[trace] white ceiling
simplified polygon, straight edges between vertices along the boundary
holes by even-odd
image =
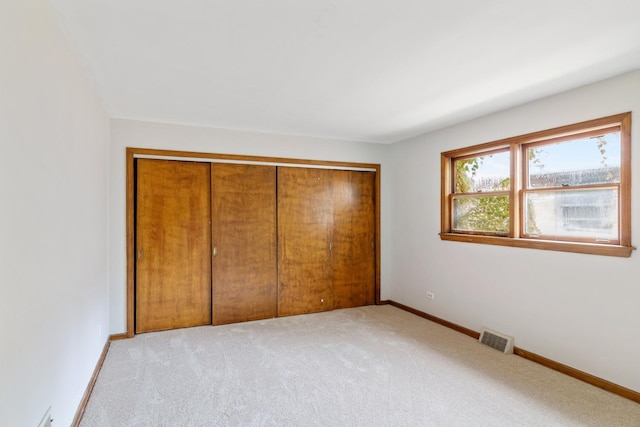
[[[632,70],[640,68],[640,1],[632,0],[268,0],[49,0],[63,29],[85,65],[111,117],[388,143],[393,142]]]

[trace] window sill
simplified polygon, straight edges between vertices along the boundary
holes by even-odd
[[[632,246],[622,246],[584,243],[562,242],[546,240],[538,240],[515,238],[450,233],[440,233],[441,240],[495,245],[513,247],[556,251],[620,257],[630,257],[632,252],[636,248]]]

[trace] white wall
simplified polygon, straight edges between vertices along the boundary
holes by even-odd
[[[632,215],[633,243],[639,245],[640,214],[640,71],[638,71],[462,124],[394,144],[391,151],[392,163],[389,167],[392,192],[386,195],[386,203],[391,205],[391,271],[387,272],[388,293],[392,299],[477,331],[486,326],[514,336],[516,346],[640,392],[640,342],[638,329],[640,325],[640,254],[634,252],[630,259],[442,241],[438,237],[440,222],[440,152],[628,111],[632,111],[636,122],[632,129]],[[435,300],[426,299],[426,291],[435,292]]]
[[[0,426],[36,426],[51,405],[56,426],[63,426],[71,423],[107,338],[108,326],[107,250],[108,218],[108,152],[109,122],[94,96],[83,70],[58,27],[45,0],[22,0],[0,2],[0,359]]]
[[[384,194],[388,193],[388,182],[385,165],[389,146],[377,144],[286,135],[281,135],[210,128],[113,119],[111,123],[110,198],[110,269],[111,333],[120,333],[126,331],[126,293],[125,162],[125,147],[148,148],[202,152],[290,158],[312,160],[342,161],[381,164],[382,210],[381,217],[384,224],[389,208],[385,205]],[[386,271],[388,267],[388,227],[383,225],[381,230],[382,250],[382,299],[386,298],[384,283]]]

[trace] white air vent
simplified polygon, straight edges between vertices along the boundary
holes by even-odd
[[[479,340],[481,343],[489,346],[502,352],[506,354],[513,354],[513,337],[485,328],[481,332]]]

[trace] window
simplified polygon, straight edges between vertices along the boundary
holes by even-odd
[[[468,242],[628,257],[632,252],[630,222],[631,170],[630,140],[631,112],[442,153],[442,202],[441,239]]]

